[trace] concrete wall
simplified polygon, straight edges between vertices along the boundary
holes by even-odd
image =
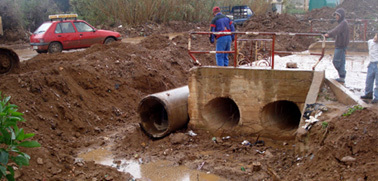
[[[190,120],[189,125],[199,129],[203,128],[212,131],[213,134],[218,135],[226,132],[242,134],[256,134],[281,139],[292,138],[293,134],[298,126],[306,99],[308,93],[313,79],[314,71],[274,70],[268,70],[245,68],[223,67],[197,67],[190,70],[189,87],[188,109]]]

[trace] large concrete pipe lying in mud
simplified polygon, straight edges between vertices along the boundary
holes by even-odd
[[[187,124],[189,120],[188,111],[188,103],[189,89],[187,85],[182,87],[162,92],[149,95],[143,98],[140,103],[138,108],[138,112],[140,116],[141,122],[141,127],[145,132],[148,135],[154,138],[160,138],[165,136],[171,132],[181,128]]]

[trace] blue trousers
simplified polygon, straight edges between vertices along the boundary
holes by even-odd
[[[333,60],[333,64],[335,68],[338,72],[339,77],[345,79],[346,75],[345,64],[346,63],[345,56],[346,52],[346,48],[335,48],[335,50]]]
[[[221,36],[223,37],[219,37],[216,41],[216,51],[230,51],[232,39],[231,36]],[[218,66],[228,66],[229,62],[228,55],[228,53],[216,53],[216,61]]]
[[[374,85],[372,84],[375,84],[374,93],[374,100],[378,100],[378,65],[377,67],[378,62],[371,62],[370,64],[369,62],[368,68],[366,80],[365,89],[365,95],[371,94],[373,93],[373,89]]]

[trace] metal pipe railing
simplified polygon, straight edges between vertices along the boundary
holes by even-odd
[[[234,67],[237,67],[237,61],[238,51],[239,53],[237,42],[241,40],[237,40],[237,35],[241,35],[270,36],[272,37],[271,58],[272,62],[271,63],[271,69],[274,69],[274,56],[275,54],[280,55],[315,55],[319,55],[320,57],[316,64],[312,67],[313,71],[317,65],[321,60],[324,56],[325,50],[325,41],[326,39],[324,35],[319,33],[301,33],[279,32],[192,32],[189,34],[188,47],[188,52],[194,61],[195,65],[201,65],[201,63],[195,58],[193,54],[201,54],[210,53],[214,54],[219,53],[233,53],[234,55]],[[323,40],[322,45],[322,49],[321,53],[307,53],[299,52],[279,51],[275,51],[275,46],[276,36],[318,36],[322,37]],[[235,35],[234,42],[234,49],[236,50],[224,51],[192,51],[191,48],[192,34],[209,35],[213,34],[218,35],[223,34],[230,35],[234,34]],[[246,39],[242,39],[243,42]]]
[[[367,39],[367,33],[370,32],[375,32],[373,31],[368,31],[368,24],[371,22],[377,22],[378,20],[378,19],[346,19],[347,21],[351,23],[353,27],[356,26],[353,24],[356,24],[360,22],[363,23],[363,31],[362,38],[363,36],[363,41],[366,41]],[[331,22],[336,20],[334,19],[314,19],[310,20],[301,20],[304,21],[308,21],[310,24],[310,32],[313,33],[320,33],[323,31],[314,31],[314,22]],[[356,28],[353,28],[353,31],[351,32],[354,36],[356,34],[355,29]],[[354,42],[354,39],[353,40]]]

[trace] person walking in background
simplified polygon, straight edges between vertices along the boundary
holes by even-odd
[[[335,48],[333,60],[333,64],[336,69],[338,72],[339,77],[335,80],[343,84],[345,81],[346,74],[345,65],[346,61],[345,60],[346,50],[349,43],[349,30],[348,23],[345,19],[345,10],[342,8],[338,8],[333,15],[334,15],[336,19],[339,24],[333,29],[326,33],[325,36],[326,37],[336,38],[335,43]]]
[[[368,41],[368,45],[370,62],[368,66],[365,88],[365,95],[361,96],[362,99],[373,99],[371,103],[375,104],[378,103],[378,65],[377,67],[378,61],[378,33],[376,33],[374,38],[369,40]],[[375,84],[374,92],[373,90],[374,84]]]
[[[213,32],[234,32],[235,30],[234,26],[231,20],[226,16],[222,14],[220,8],[218,7],[214,7],[213,9],[213,13],[214,17],[211,22],[211,27],[210,31]],[[230,51],[231,46],[231,42],[234,41],[234,35],[228,34],[220,34],[216,35],[212,34],[210,36],[210,43],[214,44],[214,39],[216,39],[216,51]],[[228,57],[228,53],[216,53],[216,61],[218,66],[228,66],[229,61]]]

